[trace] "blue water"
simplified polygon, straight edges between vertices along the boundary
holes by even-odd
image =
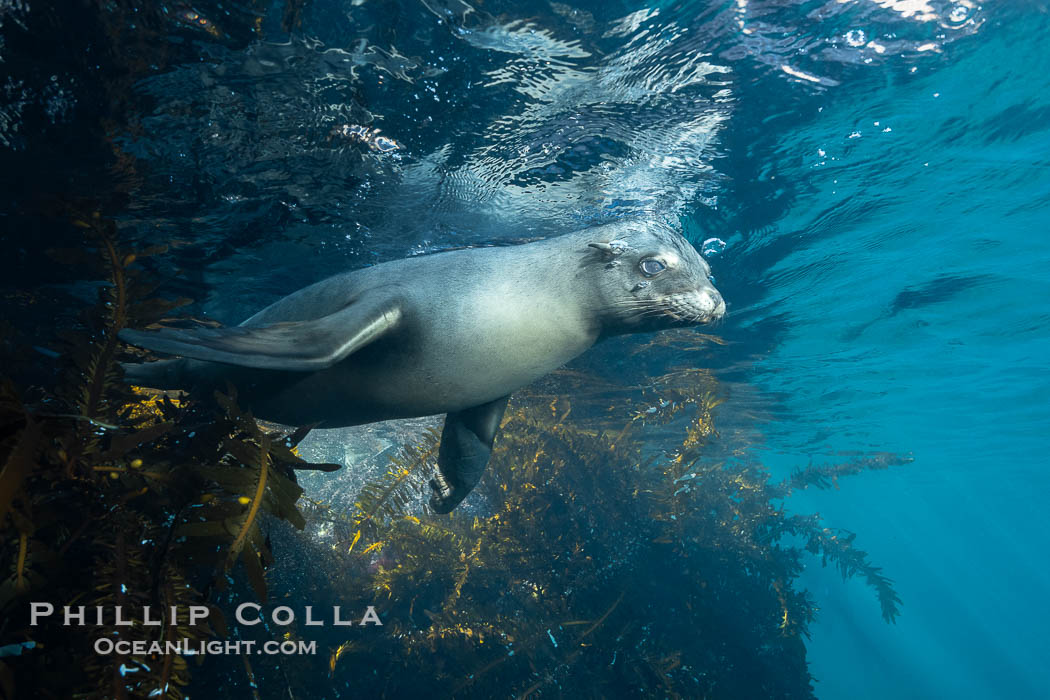
[[[768,230],[727,251],[727,265],[748,269],[778,247],[777,261],[761,270],[763,293],[741,315],[740,323],[760,328],[773,317],[780,328],[777,344],[756,362],[750,380],[777,397],[778,408],[765,426],[764,462],[784,465],[858,448],[911,451],[916,462],[899,472],[880,474],[812,499],[812,505],[834,522],[849,522],[896,581],[906,609],[895,627],[881,627],[857,587],[830,586],[828,571],[812,572],[812,586],[828,593],[809,648],[821,697],[1044,697],[1050,688],[1047,666],[1050,573],[1045,562],[1048,410],[1047,294],[1050,290],[1050,121],[1050,56],[1043,45],[1048,20],[1044,10],[1010,16],[989,5],[987,23],[973,36],[903,82],[880,74],[819,100],[823,111],[778,133],[768,172],[791,183],[792,199]]]
[[[803,581],[822,607],[807,648],[819,698],[1036,698],[1050,695],[1050,569],[1046,562],[1050,372],[1050,9],[1045,2],[901,0],[736,0],[732,2],[340,2],[306,2],[298,25],[282,28],[282,1],[261,11],[255,38],[236,41],[221,4],[200,4],[191,23],[182,4],[170,6],[170,40],[195,56],[147,74],[133,85],[144,107],[132,126],[113,135],[114,144],[136,164],[118,220],[125,238],[176,244],[153,264],[171,293],[191,293],[199,310],[233,323],[291,290],[346,268],[460,245],[532,239],[613,217],[644,214],[678,224],[698,246],[712,239],[710,261],[729,310],[712,363],[729,396],[720,410],[724,441],[712,448],[787,474],[793,467],[882,452],[912,454],[910,465],[842,480],[840,490],[796,494],[791,506],[858,533],[857,543],[894,580],[904,608],[895,625],[885,625],[869,589],[813,562]],[[14,143],[20,111],[0,112],[2,144]],[[372,129],[362,140],[331,133],[346,125]],[[0,2],[10,28],[26,5]],[[729,442],[747,434],[746,449]]]

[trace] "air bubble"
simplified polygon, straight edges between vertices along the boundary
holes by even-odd
[[[727,243],[720,238],[714,237],[708,239],[703,242],[701,250],[702,255],[706,257],[711,257],[720,255],[726,248]]]
[[[845,39],[848,45],[855,47],[863,46],[866,42],[866,36],[863,30],[855,29],[845,33]]]
[[[972,7],[964,2],[953,6],[947,18],[950,23],[957,25],[964,23],[970,18]]]

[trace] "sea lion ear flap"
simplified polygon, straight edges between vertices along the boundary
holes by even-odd
[[[618,240],[613,240],[608,242],[599,242],[589,243],[588,246],[596,249],[602,253],[605,259],[611,259],[619,256],[628,250],[628,246],[624,241]]]

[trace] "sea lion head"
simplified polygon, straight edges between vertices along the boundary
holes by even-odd
[[[625,221],[589,229],[588,252],[584,265],[595,277],[600,301],[603,332],[607,334],[622,334],[709,323],[724,317],[726,306],[721,295],[712,283],[710,266],[684,237],[666,225],[651,221]]]

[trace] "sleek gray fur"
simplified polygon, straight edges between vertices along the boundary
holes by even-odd
[[[710,322],[723,316],[726,305],[709,280],[709,266],[686,240],[668,228],[652,222],[623,221],[523,245],[466,249],[398,260],[337,275],[288,295],[232,329],[124,331],[126,342],[186,358],[126,367],[131,382],[166,388],[223,386],[228,379],[237,385],[239,400],[261,418],[290,425],[349,426],[389,419],[448,413],[432,507],[447,513],[467,495],[483,471],[508,395],[583,353],[602,337]],[[667,268],[653,275],[644,274],[641,262],[655,259]]]

